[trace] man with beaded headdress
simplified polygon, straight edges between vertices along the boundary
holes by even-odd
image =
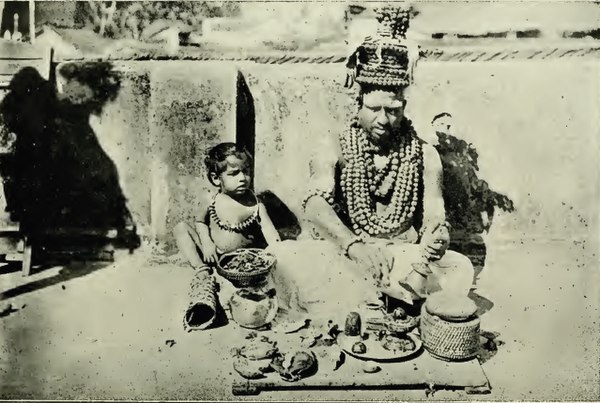
[[[310,310],[310,303],[315,302],[317,307],[337,305],[343,307],[369,299],[379,291],[411,304],[439,288],[466,295],[473,282],[473,266],[466,257],[448,250],[449,236],[441,190],[442,167],[439,156],[433,147],[418,137],[410,120],[403,115],[406,105],[405,90],[409,85],[415,58],[411,50],[404,44],[411,10],[397,7],[384,7],[377,10],[379,26],[377,37],[367,37],[349,59],[346,86],[359,85],[358,110],[356,117],[331,148],[328,156],[315,159],[311,164],[310,188],[303,203],[306,215],[312,225],[314,237],[326,241],[311,245],[307,243],[295,254],[279,254],[276,279],[283,291],[280,295],[283,305],[297,303],[300,308]],[[311,263],[301,267],[293,263],[293,259]],[[339,290],[331,293],[331,286]]]

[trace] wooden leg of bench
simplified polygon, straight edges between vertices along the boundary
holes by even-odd
[[[23,253],[22,268],[22,275],[25,276],[29,276],[31,272],[32,254],[32,246],[26,238],[25,241]]]

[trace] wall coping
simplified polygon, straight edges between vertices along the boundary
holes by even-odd
[[[532,39],[518,39],[501,41],[481,40],[463,40],[452,42],[441,40],[421,43],[422,61],[480,62],[522,60],[549,60],[579,58],[594,59],[600,58],[600,40],[577,40],[571,39],[549,42]],[[345,62],[348,54],[347,46],[334,46],[324,50],[302,51],[253,50],[233,50],[205,49],[193,47],[180,47],[177,52],[169,54],[161,49],[145,49],[125,48],[104,54],[88,54],[80,56],[55,55],[54,62],[95,61],[147,61],[160,60],[247,61],[262,64],[280,64],[297,63],[324,64]]]

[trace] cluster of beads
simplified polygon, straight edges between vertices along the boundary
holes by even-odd
[[[410,9],[406,9],[396,6],[384,6],[375,10],[379,24],[378,32],[380,36],[385,37],[400,38],[404,38],[409,27]]]
[[[234,224],[229,224],[225,223],[221,220],[216,212],[214,200],[208,208],[208,210],[211,220],[215,222],[220,229],[231,232],[242,233],[248,229],[252,225],[260,221],[258,210],[258,204],[251,215],[246,219],[238,223]]]
[[[342,152],[347,164],[342,169],[341,181],[340,185],[346,201],[346,205],[353,232],[358,235],[368,235],[373,236],[384,235],[408,229],[412,223],[413,216],[417,208],[423,163],[421,144],[411,126],[406,133],[395,133],[398,139],[396,147],[388,156],[388,161],[384,167],[379,170],[375,167],[373,154],[369,151],[370,145],[365,131],[361,127],[353,126],[345,134],[342,139]],[[387,198],[390,202],[384,214],[377,214],[374,197]]]
[[[403,86],[408,84],[409,52],[407,47],[401,44],[379,38],[375,39],[371,38],[367,38],[363,45],[367,58],[367,63],[365,63],[361,72],[356,81],[360,83],[384,86]]]
[[[409,77],[407,73],[397,74],[399,75],[395,77],[388,74],[383,77],[376,77],[368,75],[366,69],[355,81],[361,84],[369,84],[381,86],[396,87],[400,87],[409,85]]]
[[[309,191],[306,196],[302,202],[302,209],[305,210],[309,199],[313,197],[318,196],[324,199],[329,205],[333,205],[334,203],[334,199],[333,192],[319,189],[314,189],[310,191]]]

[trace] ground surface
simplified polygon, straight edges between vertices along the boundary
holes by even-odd
[[[187,287],[192,273],[172,262],[153,262],[143,250],[130,255],[119,256],[115,265],[73,265],[63,268],[50,268],[25,279],[17,272],[0,274],[3,293],[0,297],[1,318],[0,398],[70,399],[240,399],[231,394],[231,366],[229,350],[239,342],[242,333],[233,325],[209,331],[185,333],[182,324],[182,313],[187,303]],[[477,293],[494,304],[482,317],[482,330],[498,332],[499,351],[483,365],[493,388],[491,395],[475,396],[476,400],[557,399],[600,400],[599,301],[596,256],[581,245],[566,241],[547,244],[514,244],[488,251],[486,267],[480,277]],[[259,399],[361,399],[427,399],[424,391],[341,391],[270,392],[259,395]],[[439,391],[434,399],[464,399],[470,397],[462,392]],[[175,340],[170,348],[166,340]]]

